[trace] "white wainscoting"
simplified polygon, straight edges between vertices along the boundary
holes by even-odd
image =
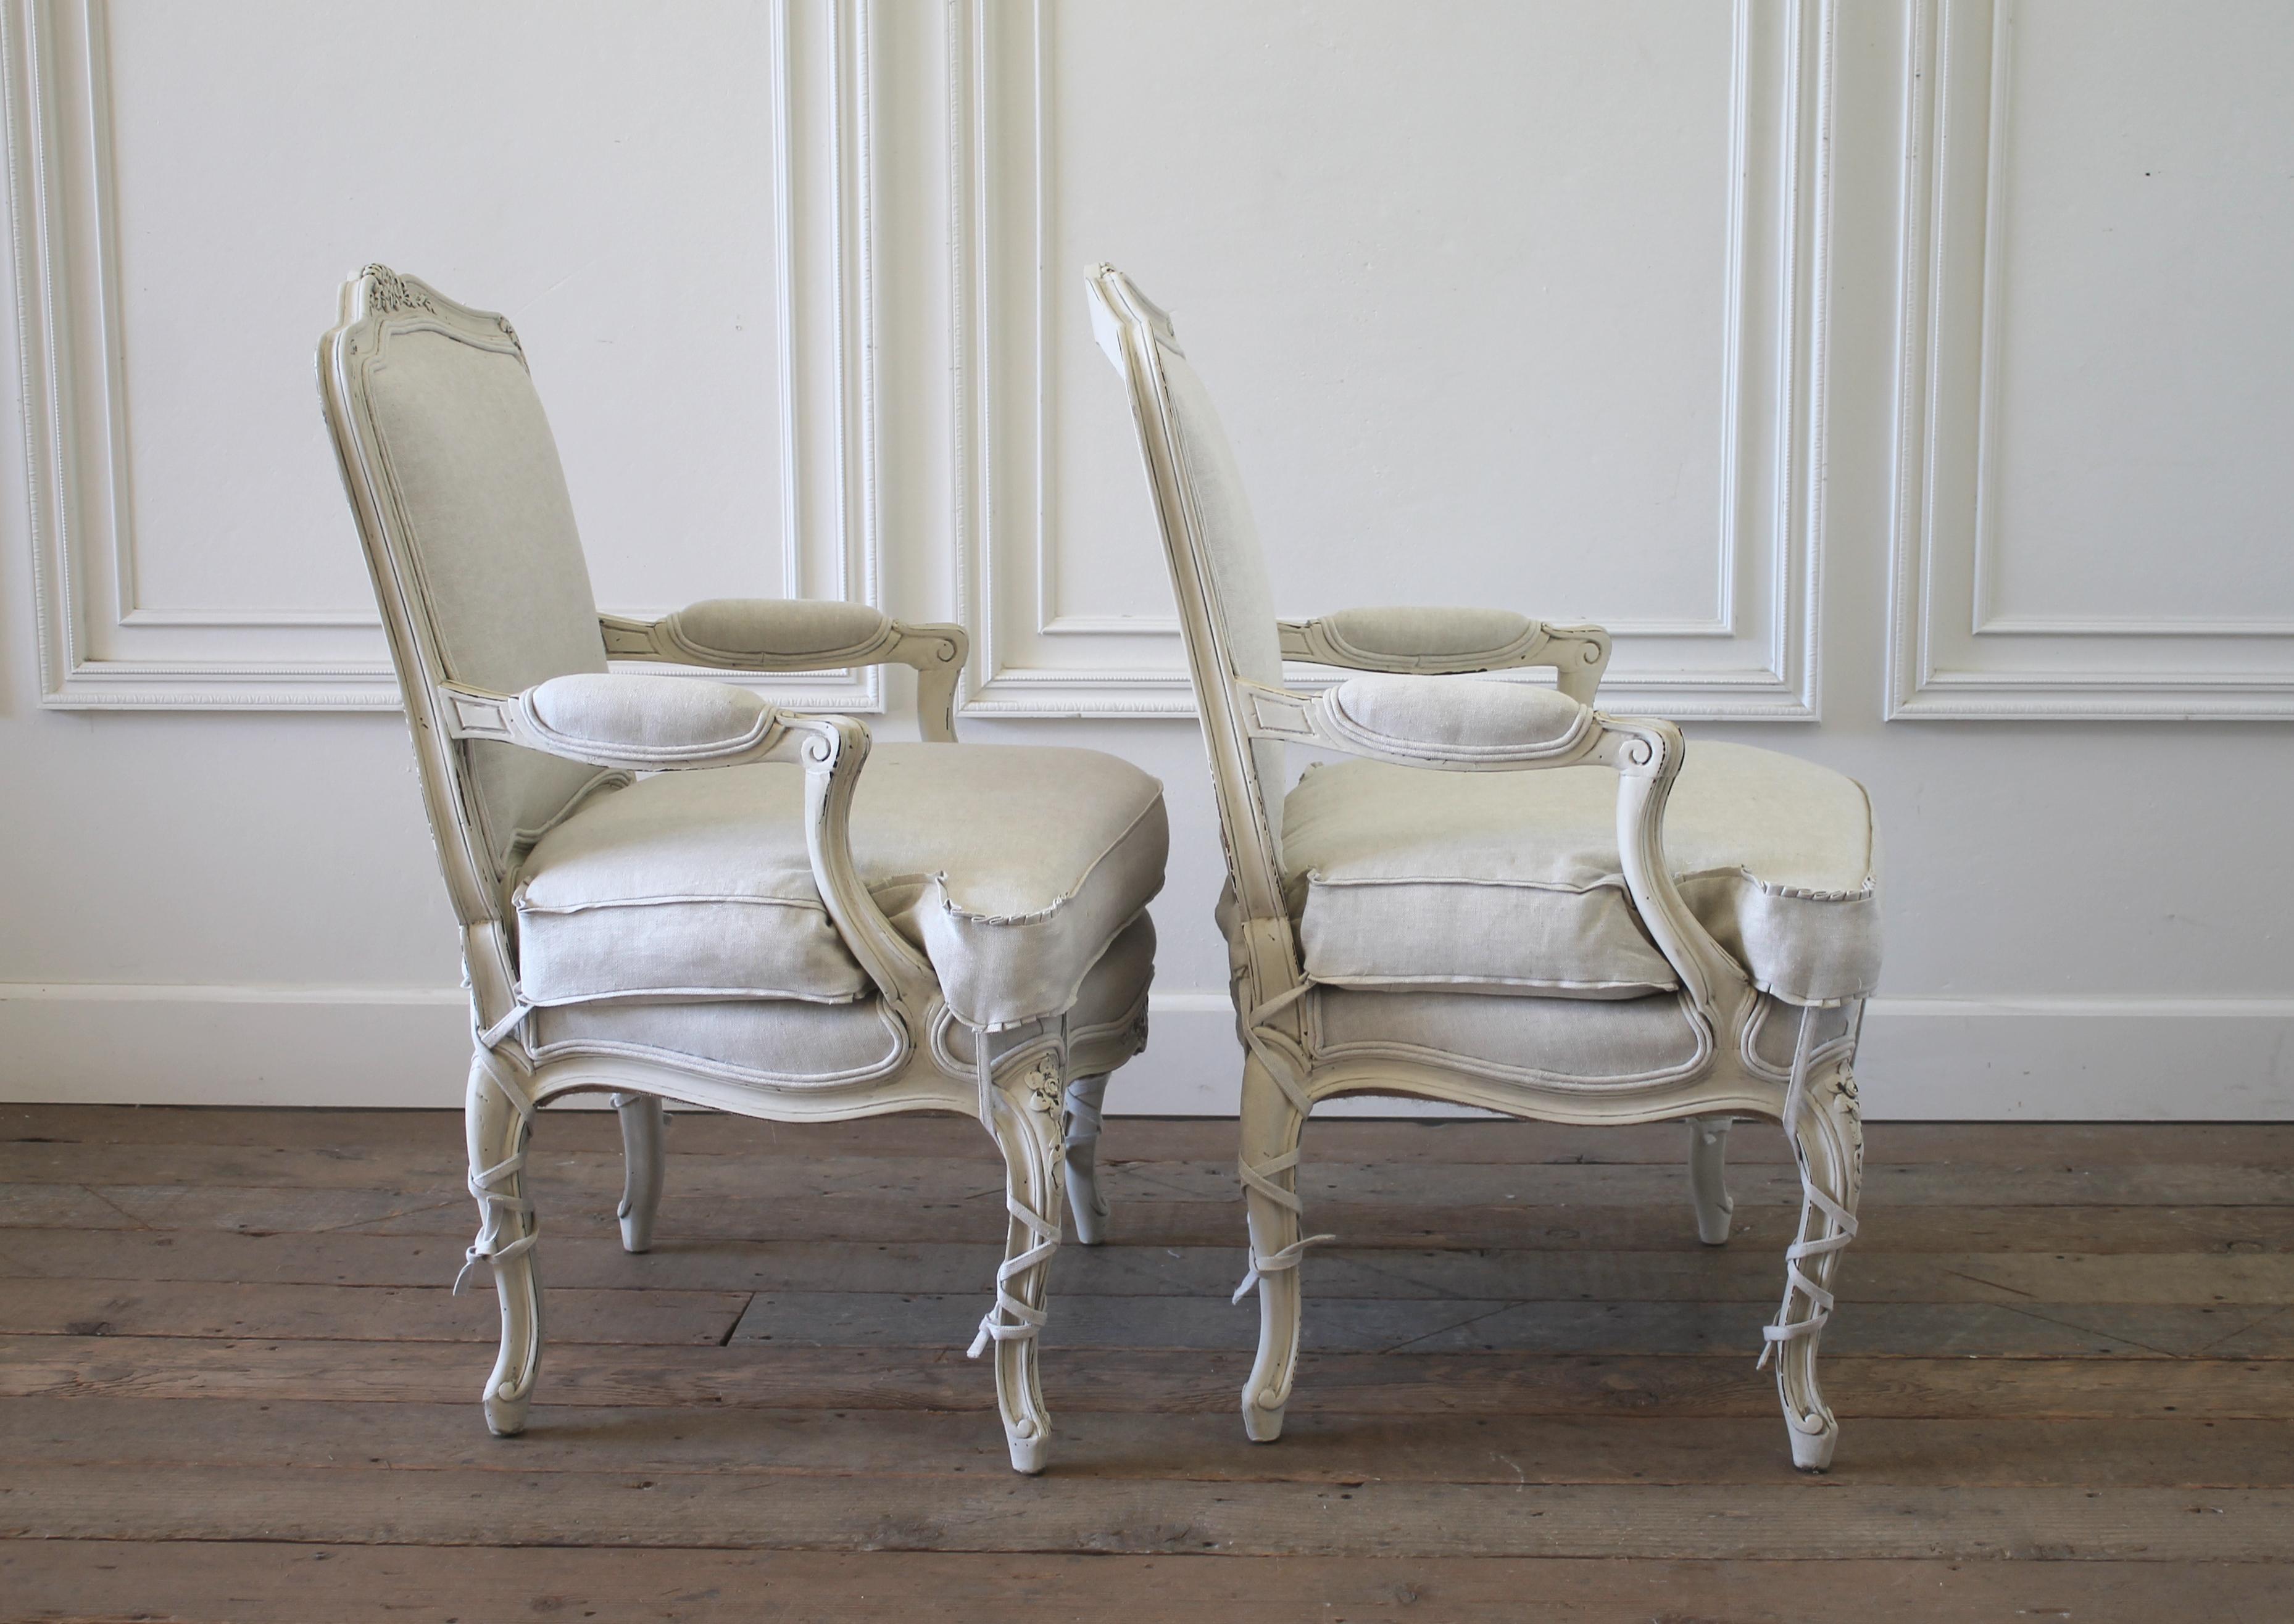
[[[2294,865],[2282,857],[2294,784],[2294,126],[2283,82],[2294,20],[2282,0],[565,0],[543,7],[350,0],[0,0],[12,228],[0,485],[0,1098],[388,1105],[457,1103],[468,1052],[451,946],[378,631],[309,376],[343,274],[380,258],[516,320],[554,418],[602,603],[628,613],[738,593],[844,597],[973,629],[965,735],[1107,749],[1164,779],[1175,822],[1151,1052],[1114,1088],[1113,1111],[1230,1111],[1236,1056],[1210,912],[1219,854],[1159,548],[1119,390],[1088,338],[1081,272],[1113,258],[1166,304],[1230,420],[1287,614],[1375,602],[1487,602],[1619,632],[1607,702],[1837,765],[1870,785],[1887,845],[1888,971],[1867,1026],[1866,1096],[1875,1117],[2294,1118]],[[779,700],[914,725],[906,673],[756,681]]]
[[[1547,568],[1481,584],[1550,621],[1597,620],[1617,634],[1607,694],[1679,718],[1812,719],[1817,710],[1822,512],[1815,469],[1824,366],[1828,132],[1834,38],[1831,0],[1745,0],[1697,19],[1641,6],[1419,11],[1364,0],[1322,8],[1316,72],[1264,77],[1247,117],[1218,118],[1207,90],[1167,126],[1109,120],[1108,102],[1139,102],[1222,45],[1243,54],[1274,12],[1228,6],[1109,8],[1040,0],[956,0],[950,12],[956,400],[952,433],[959,590],[976,652],[966,714],[1027,717],[1192,714],[1175,617],[1152,603],[1159,548],[1137,494],[1128,426],[1087,337],[1080,272],[1098,254],[1115,254],[1153,295],[1178,298],[1181,329],[1231,342],[1208,369],[1214,388],[1241,374],[1234,338],[1272,327],[1293,347],[1292,388],[1320,378],[1400,434],[1409,399],[1447,375],[1471,381],[1444,405],[1456,420],[1523,411],[1520,389],[1547,390],[1566,420],[1572,397],[1598,394],[1615,355],[1555,342],[1588,313],[1550,293],[1553,281],[1589,295],[1616,276],[1617,245],[1595,230],[1573,236],[1514,209],[1461,207],[1442,229],[1475,235],[1455,255],[1470,276],[1449,305],[1393,311],[1413,342],[1375,345],[1347,327],[1352,250],[1403,253],[1408,232],[1346,207],[1363,191],[1409,185],[1411,165],[1484,159],[1482,183],[1528,191],[1556,158],[1535,142],[1498,148],[1485,113],[1519,60],[1540,45],[1617,54],[1661,45],[1676,77],[1647,74],[1631,100],[1558,75],[1509,102],[1546,143],[1566,138],[1566,162],[1607,159],[1659,194],[1700,191],[1705,231],[1668,271],[1688,295],[1687,374],[1651,378],[1685,402],[1678,426],[1712,447],[1680,500],[1615,499],[1679,480],[1681,444],[1550,452],[1584,488],[1583,535],[1540,534]],[[1308,613],[1389,589],[1380,558],[1414,559],[1437,580],[1466,556],[1486,566],[1546,514],[1473,515],[1483,548],[1374,526],[1346,532],[1315,486],[1346,481],[1322,447],[1297,464],[1267,456],[1284,403],[1242,377],[1228,409],[1245,459],[1274,470],[1257,488],[1281,612]],[[1481,75],[1452,107],[1414,106],[1424,149],[1373,166],[1314,161],[1329,126],[1407,52]],[[1224,147],[1237,174],[1282,173],[1305,194],[1250,230],[1201,162],[1170,174],[1167,148],[1200,120],[1188,157]],[[1671,149],[1639,135],[1684,96],[1709,114]],[[1290,238],[1317,210],[1336,215],[1328,242]],[[1672,613],[1647,607],[1675,580],[1692,589]],[[1443,512],[1439,492],[1418,488],[1405,499]],[[1420,488],[1442,478],[1424,465],[1403,475]],[[1217,282],[1180,273],[1217,262]],[[1557,587],[1550,555],[1575,572]]]
[[[1905,128],[1913,179],[1906,193],[1891,717],[1981,719],[2294,718],[2294,333],[2284,291],[2294,271],[2294,219],[2281,200],[2294,159],[2284,67],[2294,56],[2294,10],[2273,3],[2173,6],[2149,0],[1922,0],[1913,10],[1917,77]]]
[[[320,257],[332,242],[408,243],[408,264],[447,284],[516,288],[540,311],[513,310],[532,341],[590,532],[591,565],[608,607],[644,615],[735,590],[882,601],[872,348],[868,8],[854,0],[776,0],[736,69],[694,86],[761,97],[761,116],[687,119],[657,142],[656,163],[690,162],[720,126],[759,139],[688,185],[723,187],[739,225],[720,261],[656,251],[653,299],[673,318],[622,337],[666,345],[694,302],[745,278],[741,319],[773,341],[726,346],[731,363],[763,361],[770,375],[727,379],[696,354],[629,368],[582,366],[607,312],[626,323],[623,297],[546,302],[611,235],[677,215],[646,203],[659,177],[614,159],[583,91],[613,85],[615,54],[663,118],[721,18],[630,60],[626,47],[671,20],[623,6],[583,20],[619,29],[537,38],[513,13],[419,0],[392,6],[389,28],[326,4],[257,18],[90,0],[12,0],[5,8],[10,96],[6,128],[25,382],[35,621],[46,705],[181,710],[396,709],[398,698],[367,584],[343,548],[339,484],[308,452],[281,469],[281,448],[320,445],[307,378],[326,290],[360,262]],[[741,459],[770,476],[679,511],[616,486],[611,461],[675,451],[699,425],[631,426],[619,392],[645,382],[690,385],[712,384],[697,415],[769,430]],[[238,211],[296,210],[292,249],[265,264],[219,263],[206,249],[216,166],[243,173]],[[883,678],[874,670],[741,681],[791,702],[879,712]],[[574,82],[503,117],[492,77],[541,44],[522,71],[566,73]],[[403,110],[399,89],[453,45],[470,69],[443,79],[459,96]],[[525,196],[468,187],[470,148],[507,155]],[[655,600],[662,574],[716,581],[714,590]],[[204,116],[218,97],[236,100],[236,118]],[[682,541],[685,567],[662,570],[663,555]],[[182,107],[144,108],[165,87]],[[661,535],[672,517],[699,534]]]

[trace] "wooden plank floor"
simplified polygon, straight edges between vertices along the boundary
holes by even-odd
[[[1309,1217],[1343,1239],[1311,1258],[1308,1345],[1283,1442],[1248,1445],[1235,1411],[1257,1316],[1225,1301],[1242,1263],[1229,1124],[1111,1119],[1102,1148],[1115,1242],[1060,1254],[1044,1361],[1059,1451],[1043,1479],[1009,1474],[986,1368],[961,1357],[988,1295],[1002,1228],[999,1161],[972,1123],[922,1117],[807,1129],[689,1116],[675,1126],[657,1252],[631,1259],[616,1244],[619,1149],[608,1113],[547,1114],[533,1157],[551,1335],[529,1433],[491,1440],[475,1399],[492,1357],[493,1294],[448,1294],[472,1227],[457,1117],[437,1113],[0,1107],[0,1616],[9,1620],[311,1620],[1067,1619],[1785,1620],[2294,1619],[2294,1126],[1872,1126],[1865,1211],[1824,1364],[1843,1441],[1828,1477],[1793,1473],[1770,1381],[1753,1368],[1798,1192],[1780,1135],[1751,1125],[1734,1134],[1737,1238],[1723,1250],[1695,1242],[1678,1129],[1579,1131],[1517,1124],[1328,1122],[1309,1133]]]

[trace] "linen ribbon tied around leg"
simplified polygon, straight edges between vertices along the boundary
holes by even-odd
[[[1827,1322],[1837,1298],[1801,1269],[1802,1261],[1842,1250],[1854,1239],[1859,1228],[1856,1218],[1814,1183],[1797,1132],[1800,1111],[1805,1101],[1815,1007],[1804,1006],[1785,1107],[1786,1128],[1793,1139],[1805,1202],[1823,1215],[1817,1236],[1797,1238],[1786,1250],[1787,1287],[1777,1321],[1763,1328],[1764,1347],[1755,1368],[1766,1368],[1782,1343],[1818,1335]],[[1789,1320],[1794,1291],[1805,1296],[1811,1309],[1806,1319]]]
[[[521,1118],[517,1149],[501,1162],[468,1176],[468,1186],[472,1195],[488,1210],[477,1237],[466,1251],[466,1260],[454,1282],[451,1295],[460,1295],[470,1274],[483,1262],[499,1266],[534,1248],[540,1234],[531,1198],[511,1193],[507,1187],[523,1170],[535,1109],[522,1092],[500,1076],[500,1062],[486,1051],[481,1074]],[[525,1220],[527,1233],[507,1245],[492,1250],[484,1249],[486,1236],[504,1211]]]
[[[1077,1087],[1084,1079],[1078,1078],[1062,1095],[1063,1103],[1070,1117],[1070,1127],[1066,1137],[1072,1141],[1096,1141],[1101,1135],[1103,1119],[1102,1109],[1077,1092]]]
[[[1007,1193],[1005,1204],[1009,1214],[1035,1235],[1037,1244],[1000,1264],[997,1274],[997,1303],[980,1321],[976,1336],[966,1355],[976,1360],[990,1343],[1035,1338],[1046,1320],[1048,1311],[1032,1308],[1009,1292],[1008,1281],[1053,1255],[1062,1241],[1061,1231],[1056,1224],[1047,1224],[1040,1216]]]
[[[1238,1304],[1265,1275],[1297,1269],[1306,1248],[1337,1240],[1336,1234],[1325,1233],[1306,1237],[1263,1256],[1252,1242],[1249,1268],[1230,1300]],[[1303,1202],[1295,1193],[1283,1188],[1270,1175],[1294,1168],[1299,1161],[1300,1149],[1294,1149],[1255,1165],[1241,1164],[1237,1170],[1242,1181],[1295,1214],[1303,1214]]]
[[[1258,1028],[1271,1015],[1303,997],[1314,986],[1307,980],[1252,1009],[1241,1025],[1241,1035],[1277,1086],[1303,1117],[1311,1112],[1312,1100],[1291,1076],[1286,1056],[1265,1041]],[[1303,1238],[1262,1256],[1254,1239],[1250,1244],[1249,1266],[1230,1301],[1237,1304],[1267,1274],[1296,1270],[1306,1248],[1337,1240],[1336,1234],[1325,1233]],[[1285,1189],[1271,1176],[1297,1167],[1303,1148],[1295,1147],[1288,1152],[1257,1164],[1238,1163],[1240,1181],[1303,1220],[1303,1201],[1294,1191]]]
[[[1036,1244],[1000,1264],[997,1275],[997,1302],[982,1318],[966,1358],[977,1359],[990,1343],[1034,1339],[1047,1319],[1047,1310],[1032,1308],[1010,1292],[1009,1280],[1053,1256],[1062,1243],[1062,1232],[1056,1217],[1048,1220],[1023,1204],[1007,1190],[1005,1199],[1006,1212],[1029,1232]],[[980,1093],[979,1109],[981,1122],[993,1130],[995,1097],[992,1060],[986,1033],[975,1034],[975,1067]],[[1063,1155],[1064,1146],[1054,1143],[1053,1157]]]

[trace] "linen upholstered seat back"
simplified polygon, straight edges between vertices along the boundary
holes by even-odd
[[[515,333],[503,317],[456,305],[419,281],[371,265],[346,289],[345,329],[336,355],[321,357],[326,397],[402,683],[419,730],[426,722],[416,697],[443,678],[497,693],[517,693],[557,676],[608,669],[597,610],[555,442]],[[497,879],[600,777],[597,769],[500,742],[464,742],[441,752],[477,826],[478,846]]]
[[[1228,835],[1235,894],[1247,918],[1281,919],[1281,807],[1286,771],[1281,743],[1247,738],[1239,724],[1237,679],[1279,689],[1284,682],[1278,626],[1257,527],[1232,450],[1209,395],[1179,346],[1169,318],[1113,266],[1101,265],[1090,273],[1094,329],[1102,349],[1127,381],[1176,590],[1194,687],[1203,716],[1224,831],[1249,831],[1252,850],[1235,849],[1236,835]]]

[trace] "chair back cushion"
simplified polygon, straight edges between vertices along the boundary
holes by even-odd
[[[517,338],[503,318],[454,304],[422,284],[374,266],[354,280],[348,299],[354,320],[334,337],[346,379],[342,425],[373,498],[362,527],[386,618],[403,618],[406,635],[391,639],[408,701],[443,678],[500,693],[516,693],[555,677],[607,670],[595,602],[555,442]],[[599,778],[596,769],[502,743],[459,745],[486,853],[503,871]]]
[[[1280,689],[1284,684],[1278,629],[1259,536],[1232,448],[1208,394],[1178,344],[1168,317],[1112,266],[1093,272],[1093,316],[1103,348],[1131,385],[1142,448],[1169,557],[1182,625],[1207,729],[1216,730],[1233,708],[1228,685],[1237,678]],[[1256,739],[1241,747],[1253,762],[1255,781],[1239,799],[1255,830],[1226,829],[1231,861],[1244,860],[1240,848],[1258,847],[1272,877],[1281,869],[1281,799],[1286,775],[1283,747],[1277,742]],[[1214,731],[1211,744],[1215,774],[1220,769],[1221,744]],[[1231,824],[1232,808],[1222,785],[1222,814]],[[1121,340],[1126,328],[1135,340],[1128,353]],[[1168,470],[1168,483],[1158,478],[1159,467]],[[1223,692],[1204,692],[1214,682]]]

